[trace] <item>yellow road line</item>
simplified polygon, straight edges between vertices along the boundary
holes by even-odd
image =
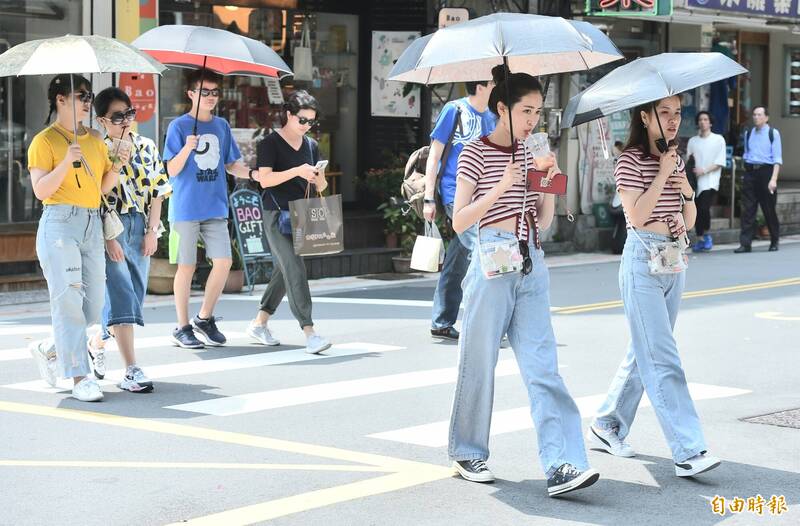
[[[60,418],[81,422],[108,425],[137,430],[161,433],[184,437],[294,453],[362,464],[362,466],[345,466],[337,465],[322,467],[327,471],[350,471],[391,472],[391,474],[248,506],[189,520],[192,524],[223,524],[227,526],[246,525],[325,506],[398,490],[438,480],[449,478],[453,475],[452,469],[436,465],[379,455],[245,434],[171,423],[98,413],[12,402],[0,401],[0,411]],[[20,461],[3,461],[0,465],[19,465]],[[151,463],[155,467],[162,467],[165,463]],[[120,464],[101,462],[97,464]],[[85,467],[88,462],[81,462]]]
[[[439,468],[412,472],[407,471],[324,489],[244,507],[169,525],[176,526],[187,524],[195,526],[216,526],[222,524],[229,526],[247,525],[272,519],[295,513],[361,498],[400,490],[424,483],[451,477],[453,473],[452,469]]]
[[[71,468],[100,468],[149,469],[192,469],[215,470],[269,470],[316,471],[367,472],[385,473],[389,471],[380,467],[355,465],[301,464],[237,463],[183,462],[155,462],[133,461],[48,461],[26,460],[0,460],[0,467],[48,467]]]
[[[687,299],[720,295],[746,292],[750,291],[789,286],[800,285],[800,278],[790,278],[781,280],[718,288],[687,292],[683,294],[682,298]],[[557,308],[552,311],[558,314],[573,314],[607,309],[618,308],[623,305],[621,300],[616,300],[597,303]]]

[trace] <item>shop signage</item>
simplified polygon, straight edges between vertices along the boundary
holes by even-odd
[[[155,111],[156,101],[155,82],[152,74],[132,74],[124,73],[119,76],[118,86],[130,97],[133,108],[137,110],[136,122],[148,122],[153,116]]]
[[[465,8],[442,8],[439,12],[438,27],[439,29],[469,20],[469,11]]]
[[[672,15],[672,0],[586,0],[585,14],[593,16],[654,16],[658,15],[667,16]]]
[[[800,0],[687,0],[687,7],[692,8],[701,8],[719,11],[732,12],[753,15],[762,15],[778,17],[790,17],[794,18],[800,16]]]
[[[241,189],[232,193],[230,197],[231,211],[243,260],[250,257],[264,256],[268,254],[268,244],[263,222],[262,201],[258,193],[248,189]]]

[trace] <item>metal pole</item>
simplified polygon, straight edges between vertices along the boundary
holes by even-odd
[[[76,111],[75,94],[73,74],[69,74],[70,82],[70,95],[72,103],[73,131],[74,135],[74,139],[73,144],[77,144],[78,140],[78,135],[77,120]],[[81,161],[73,161],[73,167],[77,169],[81,167]],[[81,184],[78,182],[79,188]],[[76,181],[77,179],[77,173],[76,175]]]
[[[735,212],[734,208],[735,198],[736,171],[736,159],[732,155],[731,160],[731,195],[730,218],[730,228],[734,228],[734,218]]]
[[[516,151],[512,120],[512,108],[513,104],[511,100],[510,89],[510,73],[507,56],[503,56],[506,98],[508,103],[507,108],[509,119],[509,125],[511,140],[512,163],[515,163],[515,151]]]
[[[8,221],[10,224],[13,220],[12,208],[13,204],[13,168],[14,164],[13,143],[13,123],[12,112],[13,108],[12,103],[13,94],[12,81],[11,76],[6,79],[7,85],[6,95],[7,103],[7,156],[7,172],[8,176],[7,187],[7,203],[8,207],[7,214]]]

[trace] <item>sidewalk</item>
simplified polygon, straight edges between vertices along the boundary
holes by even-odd
[[[407,278],[391,279],[377,279],[355,276],[310,280],[310,288],[313,296],[369,289],[394,287],[407,284],[417,284],[436,283],[439,273],[411,273]],[[0,293],[0,319],[6,316],[21,317],[49,315],[49,305],[47,289],[40,290]],[[575,253],[545,257],[548,267],[553,268],[614,263],[619,262],[621,256],[605,253]],[[150,307],[172,305],[174,300],[172,295],[146,295],[145,306]],[[252,296],[254,302],[258,301],[266,287],[266,283],[255,287],[251,296],[247,292],[236,294],[223,294],[221,299],[243,299]],[[738,243],[716,245],[712,252],[732,251],[738,247]],[[781,238],[781,245],[800,243],[800,235],[792,235]],[[769,245],[769,241],[753,241],[754,251],[765,249]],[[199,302],[203,295],[203,291],[192,291],[190,302]]]

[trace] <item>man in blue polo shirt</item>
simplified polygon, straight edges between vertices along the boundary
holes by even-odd
[[[770,235],[771,240],[769,251],[777,251],[779,240],[779,221],[776,211],[778,175],[782,164],[782,151],[781,138],[777,129],[772,128],[768,125],[769,115],[766,107],[760,106],[753,109],[753,119],[755,127],[745,132],[744,160],[746,173],[743,177],[740,246],[733,252],[738,253],[752,252],[751,246],[754,233],[756,213],[760,204]]]
[[[431,143],[426,168],[426,177],[424,215],[427,221],[434,221],[436,214],[436,203],[435,199],[436,179],[442,164],[438,191],[447,216],[452,220],[456,183],[456,172],[459,155],[466,144],[492,132],[495,128],[496,118],[488,107],[488,102],[494,83],[490,81],[480,82],[469,82],[465,84],[468,96],[448,103],[444,106],[431,133]],[[476,231],[474,227],[456,236],[450,241],[434,297],[431,332],[433,337],[455,340],[459,337],[458,331],[454,328],[462,299],[461,285],[468,267]],[[446,158],[442,159],[449,142],[450,146]]]

